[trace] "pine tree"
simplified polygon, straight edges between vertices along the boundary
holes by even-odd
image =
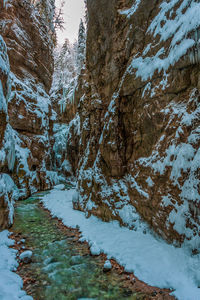
[[[63,12],[63,8],[65,4],[65,0],[62,0],[60,6],[61,7],[55,10],[54,19],[54,26],[56,30],[57,28],[62,30],[64,29],[64,25],[65,21],[64,23]]]
[[[37,8],[46,25],[48,26],[51,31],[51,32],[55,32],[55,30],[56,28],[63,29],[64,20],[63,17],[63,7],[65,3],[65,0],[62,0],[60,6],[60,8],[56,8],[55,4],[55,0],[32,0],[32,4]]]
[[[76,74],[75,61],[76,57],[75,53],[76,45],[77,44],[71,45],[68,39],[66,39],[61,49],[55,49],[55,68],[53,77],[52,94],[54,94],[56,99],[59,99],[60,109],[61,113],[65,111],[66,105],[68,102],[73,103],[74,97],[74,91],[76,84],[77,72]],[[57,94],[58,96],[55,95]]]
[[[84,0],[85,10],[85,14],[84,19],[85,17],[86,29],[88,24],[89,19],[87,7],[87,0]]]
[[[84,24],[82,19],[81,19],[79,27],[78,39],[77,54],[77,63],[76,61],[77,67],[77,71],[79,75],[81,71],[81,70],[84,66],[85,58],[86,38],[86,34]]]

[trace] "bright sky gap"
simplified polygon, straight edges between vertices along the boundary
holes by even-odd
[[[57,33],[58,41],[59,44],[63,44],[67,37],[72,44],[77,38],[78,34],[78,30],[81,18],[84,18],[85,10],[84,0],[66,0],[65,7],[64,5],[63,11],[64,15],[63,15],[65,23],[64,25],[65,29],[62,31],[59,30]],[[56,0],[56,4],[58,8],[61,2],[60,0]]]

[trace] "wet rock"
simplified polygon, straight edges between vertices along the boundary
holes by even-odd
[[[27,250],[27,251],[22,252],[19,257],[22,262],[26,264],[27,264],[31,263],[32,259],[32,255],[33,255],[32,251]]]
[[[106,260],[103,267],[103,271],[106,272],[110,271],[112,269],[112,265],[110,261],[111,260]]]
[[[155,296],[158,294],[156,291],[155,291],[150,295]]]
[[[77,256],[72,256],[71,260],[72,264],[80,264],[82,261],[83,260],[81,256],[79,255]]]
[[[94,242],[90,248],[90,251],[92,255],[96,256],[100,255],[101,251],[99,247],[98,247]]]
[[[18,241],[17,244],[24,244],[25,243],[25,239],[22,239]]]

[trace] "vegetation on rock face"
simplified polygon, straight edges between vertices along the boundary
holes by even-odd
[[[63,29],[64,27],[63,11],[63,7],[65,3],[65,0],[61,1],[60,6],[60,8],[56,8],[55,4],[55,0],[31,0],[31,3],[37,8],[39,12],[41,17],[45,20],[45,22],[51,31],[54,33],[56,29]]]
[[[53,100],[55,104],[55,109],[58,113],[58,118],[64,117],[67,123],[73,119],[73,116],[71,115],[69,120],[67,115],[71,113],[66,110],[70,110],[71,105],[73,108],[73,113],[75,116],[75,94],[77,87],[78,82],[78,78],[81,72],[84,68],[85,60],[86,36],[85,27],[81,18],[79,29],[78,37],[78,41],[75,41],[73,45],[72,45],[67,38],[62,46],[63,47],[56,47],[54,54],[54,61],[55,63],[54,68],[53,81],[52,85],[51,94]],[[57,109],[59,105],[60,110]]]
[[[84,24],[82,19],[81,19],[79,27],[78,39],[77,52],[77,57],[76,59],[77,71],[79,75],[84,65],[85,61],[86,42],[86,33]]]

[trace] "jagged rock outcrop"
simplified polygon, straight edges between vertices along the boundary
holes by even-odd
[[[178,244],[186,242],[195,253],[199,246],[200,224],[199,219],[200,181],[199,170],[199,113],[200,109],[199,32],[200,24],[196,16],[200,9],[198,1],[189,1],[176,0],[169,2],[153,0],[87,0],[88,24],[86,66],[83,85],[79,89],[80,98],[78,109],[80,120],[80,139],[76,146],[79,150],[78,173],[78,195],[74,202],[74,207],[96,215],[105,220],[117,219],[123,224],[132,228],[136,226],[133,213],[136,209],[140,215],[153,229],[167,240]]]
[[[54,62],[53,57],[53,34],[45,23],[29,0],[6,1],[0,0],[0,100],[0,178],[1,182],[0,197],[0,228],[4,228],[11,224],[13,219],[13,201],[19,198],[24,198],[36,191],[50,188],[52,184],[56,182],[57,178],[56,173],[52,172],[52,161],[51,157],[52,147],[53,121],[56,115],[52,108],[52,105],[48,94],[51,86]],[[12,209],[12,217],[10,212]]]

